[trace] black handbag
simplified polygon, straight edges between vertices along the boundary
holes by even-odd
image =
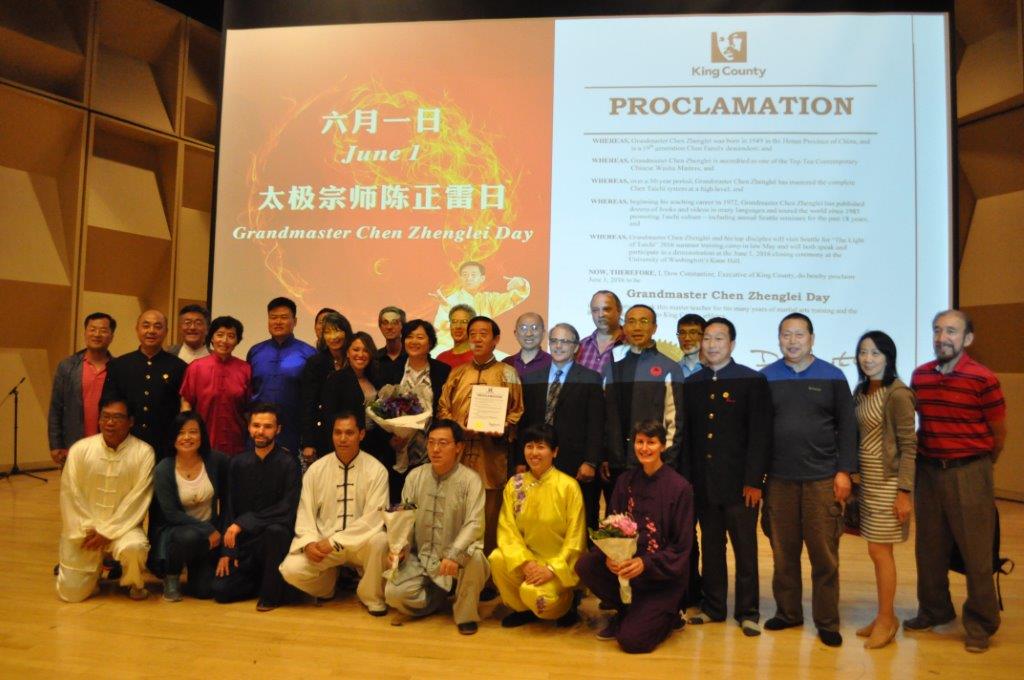
[[[861,486],[859,482],[853,480],[850,494],[843,506],[843,511],[842,515],[843,523],[843,532],[847,534],[859,536],[861,532],[860,526],[861,522],[859,503],[859,498],[861,490]]]
[[[1001,612],[1004,608],[1001,594],[1000,575],[1009,575],[1013,571],[1015,564],[1011,559],[1000,556],[1001,533],[999,515],[997,507],[993,507],[995,525],[993,547],[993,573],[995,577],[998,603]],[[953,541],[951,551],[949,568],[957,573],[966,574],[966,569],[962,555],[955,541]]]

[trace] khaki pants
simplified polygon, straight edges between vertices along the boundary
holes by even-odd
[[[91,595],[99,579],[104,554],[109,553],[122,564],[121,586],[144,587],[143,571],[149,550],[149,543],[141,528],[133,528],[120,537],[111,541],[106,551],[90,550],[81,549],[81,540],[72,541],[62,537],[60,544],[60,566],[56,583],[57,594],[63,600],[69,602],[81,602]]]
[[[435,584],[428,575],[424,574],[398,583],[387,582],[385,589],[385,598],[388,605],[409,616],[420,617],[429,615],[439,610],[445,603],[449,593]],[[469,558],[464,567],[460,568],[456,578],[453,617],[456,624],[481,621],[478,610],[479,594],[489,575],[489,568],[487,560],[481,552],[475,552]]]
[[[843,530],[841,506],[835,501],[832,478],[813,481],[769,480],[765,510],[768,516],[770,539],[774,559],[773,590],[777,608],[776,616],[789,623],[797,623],[803,620],[801,557],[803,546],[807,547],[812,573],[812,616],[818,630],[839,631],[839,540]]]
[[[384,532],[379,532],[357,550],[345,549],[333,552],[317,564],[309,560],[303,552],[289,554],[281,564],[279,569],[285,581],[314,597],[327,598],[333,594],[341,565],[352,565],[360,568],[362,574],[356,592],[359,599],[371,611],[386,611],[384,596],[383,562],[388,551],[388,542]]]
[[[950,553],[954,540],[964,559],[968,597],[963,607],[963,622],[968,638],[989,638],[1001,624],[993,575],[994,511],[993,475],[991,458],[986,456],[959,467],[944,469],[918,460],[915,492],[917,585],[919,604],[919,615],[937,624],[956,617],[950,595],[948,574]]]

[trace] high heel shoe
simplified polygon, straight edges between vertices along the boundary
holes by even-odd
[[[875,620],[872,620],[870,623],[861,628],[856,631],[856,635],[859,637],[869,638],[872,633],[875,626]]]
[[[899,627],[898,622],[894,622],[886,628],[876,626],[869,637],[865,642],[864,647],[867,649],[878,649],[886,646],[894,640]]]

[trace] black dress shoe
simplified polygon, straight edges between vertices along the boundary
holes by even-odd
[[[458,632],[463,635],[471,635],[475,634],[478,630],[478,623],[470,621],[458,624],[457,625]]]
[[[820,629],[818,631],[818,636],[822,643],[830,647],[838,647],[842,645],[842,635],[837,631],[832,631]]]
[[[576,625],[580,619],[578,612],[577,607],[573,606],[564,614],[556,620],[556,627],[561,628],[568,628]]]
[[[267,601],[260,599],[257,603],[256,610],[259,612],[268,612],[278,608],[278,604]]]
[[[521,626],[530,623],[538,621],[538,618],[532,611],[527,610],[519,612],[514,611],[504,617],[501,621],[502,628],[512,628]]]
[[[778,616],[774,616],[766,621],[763,628],[770,631],[778,631],[790,628],[799,627],[803,625],[803,621],[791,622],[785,620]]]
[[[924,632],[930,630],[935,626],[940,626],[950,622],[955,619],[955,616],[939,621],[934,621],[924,615],[918,614],[912,618],[903,620],[903,629],[918,632]]]

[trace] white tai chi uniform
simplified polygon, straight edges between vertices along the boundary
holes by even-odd
[[[91,595],[99,578],[104,553],[109,552],[122,564],[121,585],[141,588],[144,584],[143,571],[149,549],[149,542],[141,527],[152,499],[153,483],[154,451],[150,445],[129,434],[115,451],[107,446],[101,433],[80,440],[71,447],[61,478],[60,504],[63,524],[60,542],[60,565],[56,586],[59,597],[67,602],[80,602]],[[90,529],[111,540],[104,551],[83,549],[81,545]]]
[[[311,465],[304,475],[296,519],[295,534],[288,555],[280,566],[280,572],[288,583],[316,597],[330,597],[334,590],[340,566],[348,564],[358,566],[363,573],[356,592],[360,600],[370,611],[385,611],[383,576],[383,562],[388,546],[380,510],[388,505],[388,472],[371,454],[360,451],[346,467],[335,454],[324,456]],[[319,563],[309,560],[303,551],[306,545],[328,538],[335,550]]]

